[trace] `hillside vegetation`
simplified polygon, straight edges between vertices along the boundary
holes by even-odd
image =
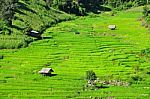
[[[0,3],[0,49],[14,49],[23,47],[27,47],[29,43],[33,41],[33,38],[30,37],[25,35],[26,34],[31,30],[37,31],[41,33],[47,28],[52,26],[54,24],[64,21],[72,19],[74,19],[73,15],[69,15],[72,14],[79,16],[84,16],[89,14],[90,12],[98,14],[104,11],[119,10],[123,10],[142,5],[149,4],[149,0],[1,0]]]
[[[10,99],[14,98],[19,99],[27,98],[42,99],[66,99],[70,98],[75,99],[88,99],[92,98],[99,99],[123,99],[127,98],[132,99],[148,99],[150,96],[150,42],[150,36],[149,32],[146,28],[141,26],[141,22],[136,20],[143,14],[135,9],[130,10],[119,12],[113,16],[110,12],[97,15],[91,15],[66,22],[63,22],[57,25],[46,30],[43,35],[45,37],[53,37],[51,38],[47,38],[31,43],[29,47],[20,49],[10,50],[0,50],[1,55],[0,64],[0,98],[5,99]],[[128,84],[126,86],[117,84],[103,85],[95,89],[90,89],[87,87],[86,74],[88,70],[93,70],[100,81],[113,82],[124,82]],[[42,67],[49,67],[54,69],[54,75],[50,77],[43,76],[37,73]],[[109,24],[114,24],[117,26],[116,30],[109,30],[108,27]],[[13,22],[17,24],[17,20]]]
[[[149,20],[149,5],[143,7],[143,5],[149,4],[149,0],[1,0],[0,3],[0,99],[41,99],[101,99],[148,99],[150,96],[150,41],[149,27],[150,29]],[[43,68],[52,68],[54,71],[51,76],[44,76],[39,74],[39,71]],[[25,35],[32,30],[42,33],[42,39],[35,38]],[[110,30],[107,25],[116,25],[116,29]]]
[[[7,26],[7,22],[8,21],[4,21],[0,20],[0,27],[4,30],[0,31],[0,49],[11,49],[25,47],[29,44],[27,43],[29,43],[33,41],[33,38],[29,37],[25,35],[24,35],[28,29],[32,29],[41,33],[48,27],[50,27],[53,25],[62,21],[64,21],[69,20],[74,18],[70,15],[61,11],[52,8],[50,9],[46,9],[46,5],[44,1],[42,0],[36,1],[38,0],[32,0],[28,1],[24,0],[19,0],[17,4],[18,4],[18,7],[15,11],[15,13],[13,17],[12,22],[8,22],[13,24],[11,26]]]

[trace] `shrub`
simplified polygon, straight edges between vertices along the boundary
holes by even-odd
[[[0,55],[0,59],[3,59],[3,55]]]
[[[136,83],[143,80],[143,78],[137,74],[134,75],[130,76],[132,77],[129,77],[128,83],[131,84]]]
[[[144,6],[143,8],[143,12],[142,12],[144,17],[147,17],[148,16],[148,12],[149,10],[147,6]]]
[[[150,54],[150,48],[145,48],[147,49],[144,49],[140,52],[143,54]]]
[[[150,58],[150,48],[146,48],[146,49],[141,50],[140,54],[143,56],[145,56],[149,58]]]
[[[23,31],[23,32],[26,36],[32,29],[31,25],[28,21],[24,23],[26,24],[26,26]]]
[[[111,13],[111,16],[115,16],[113,15],[117,14],[117,11],[113,10]]]
[[[6,35],[4,34],[9,35],[11,34],[11,32],[6,23],[6,22],[0,19],[0,34],[3,34]]]
[[[144,68],[144,72],[149,75],[150,73],[150,67],[149,67],[145,69]]]
[[[81,15],[85,15],[86,13],[85,14],[85,9],[84,9],[81,7],[80,6],[78,2],[71,0],[64,2],[59,4],[58,7],[59,9],[70,14],[75,14],[80,16]]]
[[[138,73],[140,69],[139,66],[135,65],[137,66],[133,66],[134,73]]]
[[[142,79],[139,75],[135,75],[131,77],[133,81],[142,81]]]
[[[29,37],[25,36],[27,37],[24,37],[24,42],[26,42],[28,44],[32,42],[33,42],[33,38]]]
[[[86,72],[86,79],[89,80],[96,80],[97,78],[96,74],[94,74],[96,73],[91,70],[90,70]]]
[[[144,5],[148,2],[145,0],[140,0],[136,2],[138,3],[137,4],[140,6]]]

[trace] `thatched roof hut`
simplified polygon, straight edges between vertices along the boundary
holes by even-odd
[[[40,33],[36,31],[32,30],[30,31],[29,31],[28,35],[33,37],[40,38],[41,38],[41,33]]]
[[[55,72],[51,69],[53,68],[42,68],[39,72],[40,74],[47,75],[51,75],[52,72]]]
[[[116,25],[109,25],[108,28],[112,30],[116,29]]]

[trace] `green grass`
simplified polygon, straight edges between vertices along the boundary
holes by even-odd
[[[28,48],[19,49],[11,50],[0,50],[0,54],[4,56],[0,61],[0,98],[4,99],[5,98],[9,99],[13,98],[20,99],[28,98],[41,99],[68,99],[66,98],[89,99],[91,95],[92,97],[113,98],[126,99],[124,98],[135,99],[140,98],[144,99],[148,99],[150,96],[150,75],[145,72],[150,67],[150,62],[148,58],[144,56],[140,56],[140,52],[144,49],[149,47],[150,41],[150,35],[148,30],[141,26],[141,23],[136,19],[142,14],[138,12],[127,11],[123,12],[119,12],[116,16],[112,16],[108,13],[100,14],[102,15],[82,17],[75,20],[61,23],[54,27],[47,29],[43,35],[45,37],[53,37],[49,39],[45,39],[31,43]],[[132,82],[132,85],[127,87],[119,86],[110,86],[107,88],[96,90],[84,90],[86,73],[87,70],[93,70],[100,79],[101,80],[120,80],[128,82]],[[44,77],[37,72],[42,68],[47,66],[44,64],[50,64],[51,69],[52,67],[55,72],[56,76],[50,77]],[[132,81],[132,77],[136,75],[142,76],[142,81]],[[112,31],[108,29],[108,24],[113,24],[117,25],[117,29]],[[134,66],[139,66],[140,70],[135,73]],[[80,34],[75,34],[76,31],[80,32]],[[65,59],[65,57],[69,57],[69,59]]]

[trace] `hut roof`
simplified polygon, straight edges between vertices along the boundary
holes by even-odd
[[[109,25],[108,28],[111,29],[115,29],[116,27],[116,25]]]
[[[29,32],[36,33],[40,33],[34,30],[33,30]]]
[[[53,68],[43,68],[38,72],[42,74],[45,73],[55,72],[51,69]]]
[[[37,31],[36,31],[33,30],[29,31],[27,35],[38,38],[41,38],[42,33],[41,33]]]

